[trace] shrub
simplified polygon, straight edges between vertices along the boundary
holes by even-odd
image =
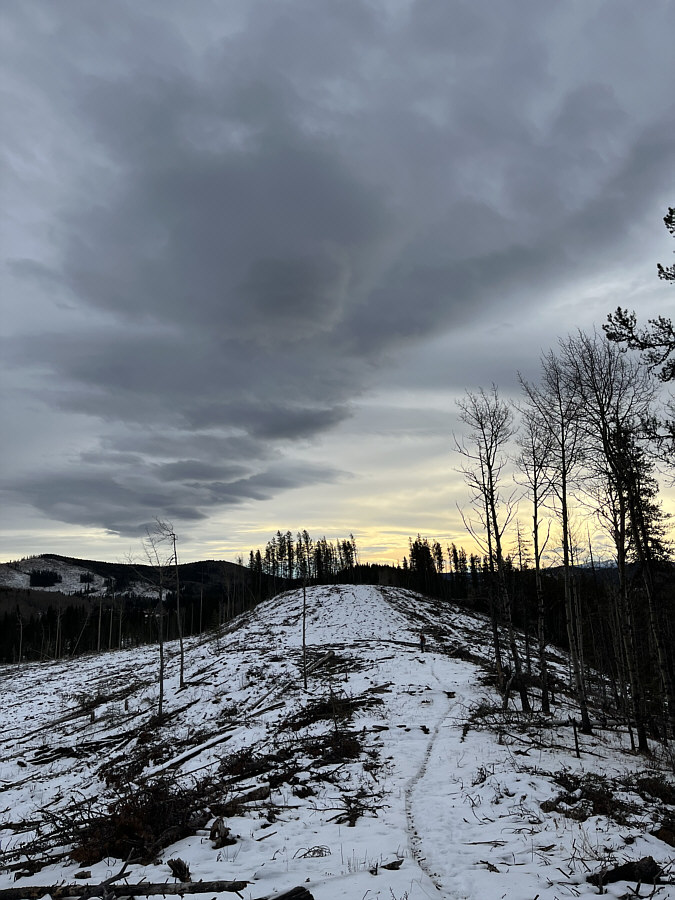
[[[75,847],[70,856],[81,865],[91,865],[106,857],[125,859],[132,858],[146,863],[152,861],[161,849],[191,834],[206,824],[209,814],[203,811],[205,796],[200,786],[190,789],[181,789],[167,779],[162,779],[133,790],[129,788],[105,810],[98,811],[76,827]]]

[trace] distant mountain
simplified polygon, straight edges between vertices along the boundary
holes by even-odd
[[[73,558],[46,553],[0,565],[0,589],[26,590],[31,589],[69,595],[105,596],[111,593],[132,593],[138,597],[155,593],[156,574],[151,566],[133,563],[119,563]],[[208,585],[241,579],[246,570],[237,564],[225,561],[206,560],[179,565],[179,574],[182,585],[201,584]]]

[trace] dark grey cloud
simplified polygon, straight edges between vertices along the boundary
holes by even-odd
[[[246,468],[242,464],[220,465],[208,463],[198,460],[180,460],[158,466],[157,474],[160,479],[175,482],[195,483],[209,481],[234,480],[245,476]]]
[[[148,511],[159,510],[165,518],[189,523],[203,520],[220,508],[238,504],[246,500],[264,501],[293,488],[332,481],[344,475],[332,467],[308,463],[302,465],[281,461],[268,466],[262,471],[245,471],[243,466],[212,466],[193,460],[160,465],[115,460],[89,459],[86,454],[77,464],[64,469],[17,479],[6,491],[8,497],[26,502],[50,518],[63,522],[106,529],[109,533],[142,536],[153,518]]]
[[[197,10],[172,0],[142,3],[27,0],[9,11],[6,63],[12,99],[7,102],[4,159],[21,226],[11,230],[7,280],[22,306],[34,299],[47,314],[13,332],[1,351],[7,364],[41,376],[35,395],[52,409],[91,422],[92,439],[53,468],[12,482],[13,493],[56,519],[132,533],[152,515],[204,517],[220,506],[268,497],[294,486],[341,477],[337,466],[293,466],[294,448],[328,433],[350,416],[350,404],[385,376],[403,349],[495,318],[510,326],[537,315],[546,292],[617,264],[657,202],[665,206],[675,160],[669,127],[675,123],[671,95],[675,66],[669,48],[675,13],[665,5],[642,17],[629,2],[563,7],[527,1],[496,16],[488,2],[382,4],[363,1],[200,3]],[[93,489],[103,472],[107,489]],[[415,382],[415,371],[394,377]]]
[[[14,493],[51,518],[63,522],[104,528],[110,531],[135,535],[144,533],[147,522],[152,520],[152,516],[148,517],[148,510],[160,509],[166,517],[195,521],[205,517],[190,498],[186,504],[181,502],[188,492],[168,494],[153,485],[149,479],[142,477],[142,470],[134,469],[137,475],[126,484],[113,477],[107,477],[99,471],[77,471],[72,467],[67,471],[37,475],[17,482],[8,493],[10,498]]]

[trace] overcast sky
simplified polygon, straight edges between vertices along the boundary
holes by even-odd
[[[661,219],[675,199],[675,5],[670,0],[549,3],[439,0],[58,0],[2,3],[2,455],[1,560],[44,551],[115,560],[137,551],[146,524],[156,516],[173,521],[185,558],[234,557],[264,543],[280,527],[335,538],[354,532],[364,559],[402,558],[410,534],[463,542],[463,530],[455,505],[465,494],[452,452],[456,397],[495,381],[506,396],[516,393],[516,370],[536,378],[540,353],[572,329],[598,327],[618,304],[647,316],[672,312],[674,289],[656,278],[656,262],[671,263],[672,244]]]

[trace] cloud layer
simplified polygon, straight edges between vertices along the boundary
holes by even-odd
[[[675,159],[672,146],[675,12],[663,3],[644,16],[631,2],[555,5],[530,2],[499,13],[488,3],[249,1],[238,4],[158,2],[26,2],[9,10],[5,55],[10,92],[3,116],[9,205],[6,282],[10,298],[3,361],[28,380],[10,410],[19,432],[27,401],[46,405],[77,438],[54,458],[24,467],[18,453],[11,458],[10,495],[54,520],[134,535],[155,515],[199,521],[221,508],[347,477],[338,459],[301,460],[297,451],[345,424],[357,401],[389,376],[414,386],[419,375],[396,367],[402,351],[447,336],[451,344],[489,320],[512,326],[544,309],[547,292],[597,279],[647,242],[645,224],[657,209],[668,205]]]

